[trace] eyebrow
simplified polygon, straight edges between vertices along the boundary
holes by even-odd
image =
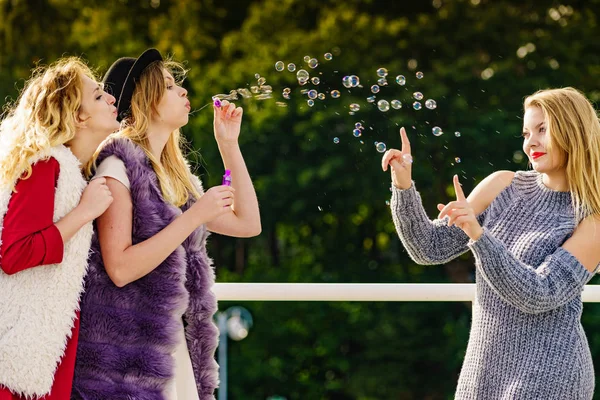
[[[546,123],[544,122],[546,121],[543,121],[539,123],[535,128],[539,128]],[[526,130],[530,130],[526,127],[523,127],[524,132]]]

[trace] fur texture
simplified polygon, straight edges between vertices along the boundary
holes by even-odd
[[[73,326],[86,272],[88,255],[93,229],[91,222],[77,232],[74,237],[65,244],[63,263],[33,268],[9,276],[0,269],[0,384],[8,388],[14,393],[29,397],[40,397],[50,392],[53,382],[56,369],[63,354]],[[54,222],[58,221],[76,207],[87,184],[80,171],[80,163],[70,150],[63,146],[58,146],[46,154],[40,154],[31,164],[50,156],[56,159],[61,166],[55,196]],[[0,232],[12,193],[9,188],[0,188]]]
[[[144,277],[121,288],[114,285],[104,269],[97,235],[93,237],[90,268],[82,301],[81,326],[73,393],[73,399],[161,400],[168,381],[173,378],[174,361],[171,354],[176,346],[177,331],[181,325],[181,316],[185,314],[187,322],[186,335],[200,400],[214,399],[214,391],[218,383],[218,367],[214,359],[218,338],[218,332],[212,318],[217,309],[216,298],[210,290],[215,281],[212,263],[206,252],[207,229],[203,225],[191,234],[164,262]],[[115,155],[124,162],[130,183],[133,206],[133,244],[139,243],[157,234],[190,206],[192,201],[180,209],[164,201],[153,169],[141,148],[126,139],[115,139],[106,145],[98,159],[98,163],[111,155]],[[203,190],[197,179],[198,189]]]

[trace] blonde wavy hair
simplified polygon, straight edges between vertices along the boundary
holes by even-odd
[[[166,145],[158,160],[152,153],[147,132],[151,116],[158,114],[157,107],[166,90],[163,72],[164,68],[171,72],[177,82],[181,83],[187,72],[182,64],[169,60],[152,62],[141,75],[132,96],[130,112],[122,122],[122,130],[110,137],[122,137],[127,138],[141,147],[150,161],[153,168],[157,175],[163,197],[172,204],[179,207],[185,204],[192,194],[197,200],[201,195],[193,183],[189,165],[184,156],[182,149],[185,143],[183,137],[178,129],[172,132]]]
[[[600,122],[596,110],[582,92],[570,87],[555,89],[541,90],[526,98],[524,104],[524,109],[531,107],[539,107],[543,112],[550,137],[549,147],[559,155],[564,162],[569,190],[571,194],[578,221],[590,214],[600,218]]]
[[[69,57],[60,60],[49,66],[36,68],[26,84],[13,108],[8,110],[5,117],[0,123],[0,184],[8,186],[13,190],[18,179],[28,179],[32,172],[31,160],[41,154],[46,159],[52,147],[68,144],[76,135],[76,119],[82,103],[83,76],[96,80],[92,70],[78,57]]]

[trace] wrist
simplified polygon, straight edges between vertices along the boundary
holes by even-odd
[[[71,215],[73,219],[79,222],[81,222],[82,225],[93,220],[94,216],[90,213],[90,211],[80,204],[71,211]]]
[[[480,239],[484,232],[482,227],[480,226],[478,226],[470,237],[471,241],[475,242],[476,241]]]

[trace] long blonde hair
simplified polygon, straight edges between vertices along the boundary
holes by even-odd
[[[22,91],[14,107],[7,112],[6,116],[0,123],[0,184],[9,186],[13,191],[17,180],[29,178],[32,171],[31,160],[41,154],[47,158],[51,147],[68,144],[76,135],[76,119],[82,103],[83,75],[95,80],[93,72],[82,60],[76,57],[62,59],[47,67],[40,67],[35,70]]]
[[[544,114],[547,125],[547,130],[551,138],[549,147],[560,155],[564,161],[568,186],[573,198],[573,203],[578,221],[588,215],[600,216],[600,123],[597,112],[585,96],[579,91],[570,87],[557,89],[541,90],[526,98],[524,104],[524,108],[535,107],[540,107]]]
[[[124,128],[112,137],[126,137],[141,147],[150,161],[157,175],[163,196],[167,201],[179,207],[186,203],[192,194],[196,199],[201,196],[192,181],[189,165],[182,152],[183,139],[179,129],[172,132],[159,160],[152,154],[147,132],[151,116],[158,113],[157,107],[166,90],[164,80],[163,69],[168,69],[179,82],[186,72],[182,65],[171,60],[152,62],[141,75],[132,96],[130,113],[125,118],[122,124]]]

